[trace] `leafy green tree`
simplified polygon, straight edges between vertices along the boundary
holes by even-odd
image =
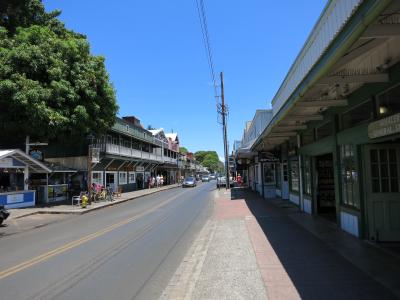
[[[219,160],[218,155],[216,151],[198,151],[194,154],[196,159],[196,160],[200,162],[203,166],[207,168],[212,172],[217,171],[219,166]]]
[[[204,158],[207,153],[207,151],[198,151],[194,153],[194,156],[197,161],[201,163],[203,162]]]
[[[180,147],[179,150],[180,153],[185,154],[188,152],[188,149],[184,147]]]
[[[97,134],[103,132],[114,124],[118,108],[115,97],[115,92],[105,68],[103,57],[91,55],[89,43],[84,36],[65,29],[63,24],[55,18],[59,12],[45,13],[41,1],[37,0],[16,1],[21,6],[12,6],[7,8],[8,15],[4,13],[4,4],[0,8],[3,19],[0,28],[0,130],[4,133],[19,139],[29,135],[36,138],[46,138],[51,139],[60,135],[75,136],[84,136],[90,133]]]
[[[47,13],[43,4],[40,0],[8,0],[0,2],[0,26],[6,28],[9,35],[14,35],[18,27],[28,27],[33,25],[50,26],[53,30],[57,29],[58,32],[65,30],[63,23],[56,18],[61,14],[61,11],[57,10]]]

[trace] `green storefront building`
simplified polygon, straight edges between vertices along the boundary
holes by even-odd
[[[400,241],[400,24],[399,1],[339,1],[330,1],[323,12],[273,100],[273,118],[251,149],[259,153],[266,152],[274,153],[280,161],[274,164],[276,195],[287,195],[288,200],[298,205],[303,211],[324,217],[352,235],[376,241]],[[261,166],[261,171],[270,173],[270,169]]]

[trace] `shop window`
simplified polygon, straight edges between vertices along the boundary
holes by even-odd
[[[370,149],[371,167],[372,193],[395,193],[399,192],[398,160],[397,154],[395,149]]]
[[[135,172],[129,172],[128,179],[129,179],[129,183],[135,183],[136,181]]]
[[[377,97],[378,113],[379,117],[386,117],[392,115],[396,113],[400,113],[400,85],[397,85],[397,86],[385,92]]]
[[[270,185],[275,184],[275,164],[273,163],[265,163],[263,167],[264,169],[264,183]]]
[[[311,170],[312,166],[311,161],[311,157],[307,156],[304,156],[304,164],[303,168],[304,172],[304,176],[303,180],[304,184],[303,188],[304,190],[304,194],[311,196],[312,194],[312,187],[311,180],[312,182]]]
[[[92,183],[98,184],[99,185],[103,185],[103,172],[93,171],[92,174]]]
[[[127,172],[119,172],[119,183],[120,185],[125,184],[127,184]]]
[[[333,135],[333,123],[330,121],[321,126],[317,128],[316,129],[316,139],[318,140],[328,136]]]
[[[280,189],[281,187],[282,174],[281,173],[281,165],[282,164],[278,163],[276,165],[276,187]]]
[[[346,129],[363,123],[373,119],[374,111],[373,102],[369,100],[357,106],[346,112],[341,115],[341,130]]]
[[[355,145],[342,145],[340,149],[341,159],[341,166],[342,188],[342,203],[346,205],[358,208],[359,206],[358,195],[357,191],[358,183],[357,185],[358,177],[356,168],[355,151]]]
[[[291,178],[290,177],[291,183],[291,190],[297,192],[299,191],[299,165],[297,157],[291,160],[290,166],[290,170]]]

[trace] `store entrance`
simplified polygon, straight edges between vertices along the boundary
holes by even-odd
[[[335,193],[334,176],[333,161],[333,157],[332,153],[322,155],[316,157],[316,178],[317,182],[315,186],[316,188],[315,194],[316,196],[316,210],[318,215],[327,219],[332,222],[336,222],[336,210]]]
[[[366,164],[365,169],[366,199],[366,203],[368,215],[368,227],[369,237],[371,240],[385,242],[396,242],[400,241],[400,155],[400,144],[392,143],[394,144],[378,144],[365,146],[365,158]]]

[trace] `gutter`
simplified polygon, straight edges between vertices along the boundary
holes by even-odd
[[[262,139],[270,133],[273,127],[283,119],[287,114],[290,108],[305,95],[308,90],[319,80],[327,74],[334,65],[348,50],[352,45],[362,34],[365,30],[387,7],[392,1],[390,0],[367,0],[356,12],[342,31],[328,48],[325,53],[310,71],[288,99],[282,106],[277,113],[272,119],[268,126],[264,129],[251,148],[253,151],[261,143]]]

